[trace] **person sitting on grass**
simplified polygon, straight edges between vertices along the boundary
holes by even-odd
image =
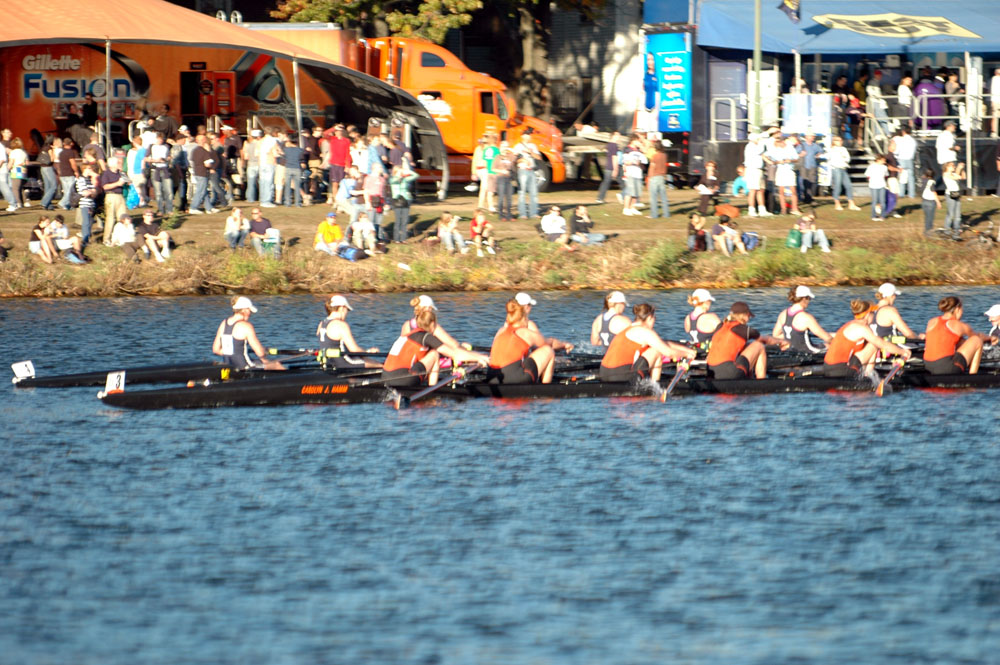
[[[830,253],[831,251],[828,240],[823,229],[818,228],[816,224],[815,215],[807,214],[799,218],[794,227],[800,231],[801,235],[801,253],[805,253],[816,244],[820,247],[823,253]]]
[[[114,227],[110,242],[111,246],[116,246],[123,247],[128,244],[135,242],[136,238],[134,227],[130,217],[127,215],[121,215],[118,222]]]
[[[718,219],[718,223],[713,226],[711,235],[714,246],[719,248],[726,256],[732,256],[735,250],[742,254],[749,254],[742,240],[740,233],[734,228],[735,223],[731,221],[728,215],[721,215]]]
[[[469,251],[461,234],[458,229],[458,225],[461,219],[458,215],[453,215],[448,212],[443,212],[438,222],[437,231],[438,238],[449,253],[454,253],[459,250],[463,255]]]
[[[235,251],[239,247],[243,247],[245,239],[250,229],[249,221],[243,214],[242,208],[234,207],[225,221],[224,232],[223,234],[230,249]]]
[[[350,242],[353,246],[363,250],[370,255],[375,252],[377,242],[375,226],[369,218],[367,213],[363,211],[358,214],[358,219],[349,225],[346,237],[350,239]]]
[[[547,214],[542,217],[540,221],[540,228],[548,241],[557,243],[564,249],[571,251],[575,251],[570,245],[570,236],[565,218],[561,214],[561,209],[557,206],[552,206],[549,210]]]
[[[491,254],[495,254],[495,242],[493,225],[486,219],[486,210],[479,207],[470,223],[470,231],[472,242],[476,247],[477,257],[484,257],[483,246],[485,243],[487,251]]]
[[[77,263],[83,262],[86,260],[83,254],[83,246],[81,237],[75,235],[70,237],[68,226],[66,226],[62,215],[57,215],[51,220],[48,230],[57,250],[65,253],[66,258],[72,262]]]
[[[135,241],[122,246],[129,260],[136,257],[138,251],[144,248],[149,249],[150,255],[160,264],[170,257],[170,235],[165,231],[161,230],[160,224],[156,222],[152,211],[146,211],[143,215],[142,223],[135,225]]]
[[[571,240],[580,244],[589,244],[594,245],[603,243],[608,237],[604,234],[592,232],[594,223],[590,217],[587,207],[583,205],[578,205],[574,210],[573,215],[569,223],[568,228]]]
[[[49,226],[51,221],[48,215],[42,215],[35,226],[30,231],[28,247],[30,252],[39,256],[44,263],[53,264],[58,257],[58,252],[55,247],[53,239],[49,232]]]
[[[314,250],[325,252],[333,256],[337,255],[337,251],[339,246],[343,240],[344,235],[336,221],[337,214],[331,211],[318,226],[314,239]]]
[[[701,252],[702,251],[713,251],[714,245],[712,235],[707,232],[704,228],[707,222],[707,218],[696,211],[690,213],[687,231],[688,231],[687,246],[689,251]]]
[[[281,253],[279,236],[269,220],[263,217],[260,208],[255,206],[251,213],[250,228],[248,236],[254,248],[258,255],[263,255],[268,252],[273,252],[274,258],[281,259]],[[266,248],[265,243],[271,246]]]

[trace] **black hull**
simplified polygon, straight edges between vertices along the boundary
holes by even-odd
[[[111,406],[134,409],[205,408],[228,406],[270,406],[304,404],[340,404],[385,402],[393,398],[397,392],[386,388],[379,379],[348,379],[321,372],[191,387],[122,392],[104,396],[102,401]],[[595,381],[567,381],[543,385],[510,385],[474,382],[444,387],[434,393],[433,398],[460,399],[496,398],[501,399],[607,398],[616,397],[652,397],[654,387]],[[758,380],[715,380],[702,377],[690,377],[675,387],[675,395],[709,394],[750,395],[801,392],[872,392],[874,387],[869,380],[841,379],[811,376],[798,378],[783,377]],[[974,375],[931,375],[920,372],[899,374],[891,384],[894,389],[920,388],[941,389],[980,389],[1000,387],[1000,374],[993,372]],[[398,393],[408,397],[420,389],[400,389]],[[667,385],[669,377],[660,384],[661,389]]]

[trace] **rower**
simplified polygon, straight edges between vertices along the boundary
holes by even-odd
[[[984,314],[992,325],[989,335],[995,337],[1000,337],[1000,304],[995,304],[988,309]]]
[[[728,315],[720,327],[712,336],[707,359],[708,368],[715,379],[745,379],[753,376],[759,379],[765,378],[767,370],[767,356],[764,344],[776,344],[783,350],[788,348],[790,342],[771,336],[763,335],[748,325],[749,319],[754,316],[746,302],[738,301],[733,303]]]
[[[319,344],[322,354],[320,359],[325,365],[330,361],[335,369],[350,369],[368,367],[381,367],[381,363],[367,361],[363,358],[346,355],[348,353],[378,353],[378,347],[362,349],[354,339],[350,326],[346,321],[347,313],[353,309],[344,295],[333,295],[325,305],[327,317],[319,322],[316,333],[319,339]]]
[[[608,347],[613,337],[633,323],[624,313],[627,301],[623,293],[619,291],[614,291],[604,297],[604,311],[593,320],[591,332],[591,345]]]
[[[930,320],[927,325],[923,358],[926,370],[932,374],[976,374],[979,368],[984,340],[988,340],[995,345],[998,337],[976,333],[965,323],[961,321],[963,310],[962,301],[958,297],[948,296],[939,301],[938,306],[942,314]]]
[[[815,354],[824,351],[812,343],[810,333],[821,339],[828,345],[833,337],[819,325],[815,318],[805,310],[815,296],[809,287],[800,285],[789,291],[787,298],[791,305],[780,313],[777,320],[772,333],[774,337],[787,340],[791,349],[796,351]]]
[[[489,359],[490,375],[505,384],[550,383],[554,372],[554,351],[539,331],[529,328],[527,311],[530,306],[520,304],[515,298],[508,301],[506,305],[506,321],[494,336]]]
[[[879,350],[885,355],[897,355],[909,360],[911,354],[910,350],[890,342],[880,337],[870,328],[876,309],[870,301],[857,299],[850,302],[854,319],[844,324],[834,336],[824,357],[824,375],[828,377],[846,377],[869,374],[873,371],[876,354]]]
[[[877,303],[872,319],[871,325],[872,329],[877,336],[883,338],[893,338],[892,341],[901,341],[894,338],[901,337],[908,339],[925,339],[925,333],[915,334],[904,321],[894,305],[896,299],[901,293],[893,284],[888,282],[882,284],[876,292]]]
[[[525,314],[527,327],[539,333],[539,328],[534,322],[530,320],[530,312],[532,307],[538,302],[525,292],[518,292],[515,296],[516,302],[525,308]],[[555,351],[563,350],[567,352],[571,351],[576,347],[571,343],[566,342],[553,337],[546,337],[546,343]]]
[[[696,350],[678,343],[662,340],[654,330],[655,320],[655,308],[647,302],[633,306],[634,322],[623,331],[614,337],[605,354],[599,370],[599,376],[602,381],[617,382],[630,382],[648,378],[658,382],[661,375],[664,358],[668,358],[671,362],[681,359],[694,359]]]
[[[226,364],[236,369],[245,369],[262,366],[266,369],[285,369],[281,362],[266,360],[266,353],[263,346],[258,339],[253,324],[249,322],[251,314],[258,311],[249,298],[240,295],[232,300],[233,314],[221,322],[214,340],[212,350],[214,354],[222,356]],[[253,363],[248,355],[251,348],[261,361],[260,365]]]
[[[690,336],[694,344],[706,349],[712,336],[722,323],[721,319],[714,313],[709,311],[715,299],[707,289],[699,288],[692,292],[686,301],[694,308],[685,318],[684,324],[685,330]]]
[[[420,295],[410,300],[410,304],[414,310],[414,316],[402,325],[400,336],[405,336],[418,329],[417,319],[422,311],[432,311],[436,314],[438,310],[432,298],[426,295]],[[471,345],[465,344],[461,344],[457,341],[441,326],[435,322],[433,330],[428,330],[438,339],[448,345],[457,347],[462,346],[467,349],[471,349]]]
[[[485,367],[489,362],[489,357],[466,350],[460,346],[447,343],[430,331],[440,330],[436,318],[436,307],[426,306],[420,309],[413,322],[415,326],[413,330],[400,336],[394,343],[387,355],[381,377],[387,385],[397,387],[414,387],[426,382],[432,385],[438,382],[438,362],[441,355],[447,356],[457,363],[473,362]]]

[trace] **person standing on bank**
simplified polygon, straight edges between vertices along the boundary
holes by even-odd
[[[409,166],[408,160],[404,160],[401,165],[393,166],[389,180],[391,202],[394,214],[393,235],[394,242],[403,243],[408,239],[408,226],[410,215],[410,208],[413,197],[411,185],[419,176]]]
[[[252,314],[258,311],[249,298],[242,296],[232,298],[233,314],[220,323],[212,347],[213,354],[222,356],[227,365],[236,369],[243,369],[262,366],[266,369],[282,370],[286,368],[279,362],[267,360],[265,350],[258,338],[254,326],[249,320]],[[249,353],[251,349],[262,363],[258,366],[252,362]]]
[[[921,192],[921,203],[924,216],[925,227],[924,232],[925,237],[931,235],[934,227],[934,220],[937,210],[941,207],[941,203],[935,188],[936,184],[933,171],[929,168],[924,170],[922,181],[920,186]]]

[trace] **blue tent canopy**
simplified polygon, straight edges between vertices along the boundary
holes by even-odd
[[[762,0],[762,49],[766,52],[812,54],[890,54],[912,52],[962,52],[981,53],[1000,52],[1000,0],[937,0],[933,2],[917,2],[913,0],[802,0],[801,19],[796,25],[778,6],[778,0]],[[701,46],[753,50],[754,0],[701,0],[696,42]]]

